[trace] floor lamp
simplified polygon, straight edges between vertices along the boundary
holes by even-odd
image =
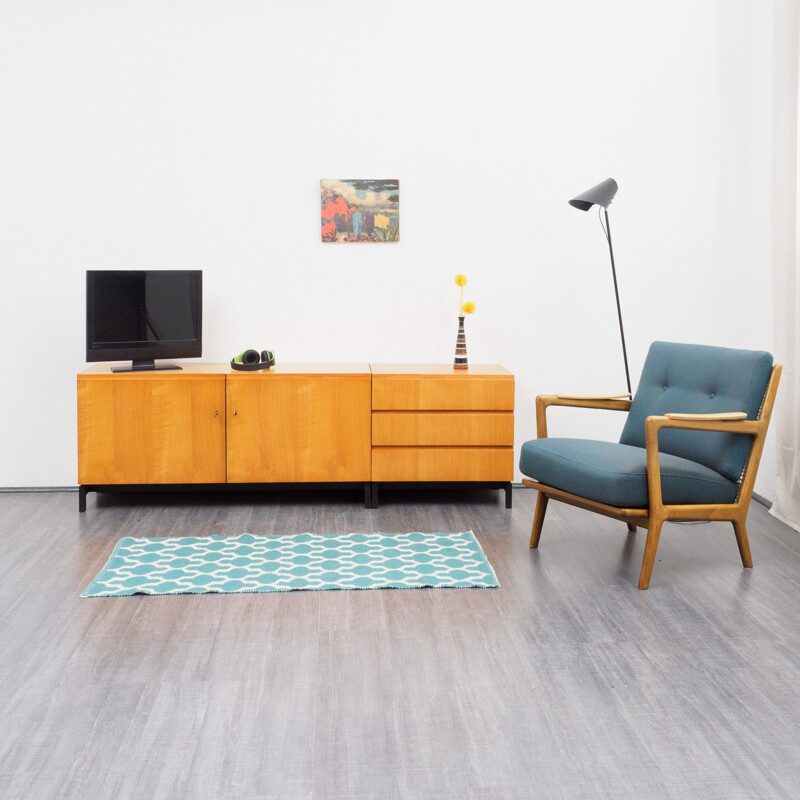
[[[571,206],[587,212],[594,204],[602,207],[605,218],[604,232],[608,242],[619,323],[628,393],[632,395],[625,340],[617,283],[614,257],[607,208],[617,193],[618,185],[614,179],[609,178],[568,201]]]

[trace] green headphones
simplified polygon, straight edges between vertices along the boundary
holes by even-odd
[[[252,349],[248,349],[231,358],[231,367],[236,370],[247,371],[253,371],[267,369],[271,367],[275,364],[275,356],[273,351],[269,350],[264,350],[260,352]]]

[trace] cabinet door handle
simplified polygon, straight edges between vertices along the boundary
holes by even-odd
[[[233,412],[234,417],[235,416],[239,415],[238,414],[238,413],[235,409]]]
[[[218,415],[218,410],[215,409],[214,414],[215,417],[219,416]]]

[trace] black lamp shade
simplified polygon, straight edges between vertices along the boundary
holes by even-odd
[[[598,205],[606,209],[613,199],[617,192],[618,186],[616,182],[613,178],[609,178],[568,201],[570,205],[584,211],[588,211],[592,205]]]

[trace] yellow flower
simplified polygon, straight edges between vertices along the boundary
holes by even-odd
[[[457,274],[455,278],[455,282],[458,287],[460,287],[460,294],[458,306],[458,312],[459,316],[473,313],[475,309],[475,304],[470,302],[464,303],[463,298],[463,288],[467,283],[467,279],[465,275],[461,274]]]

